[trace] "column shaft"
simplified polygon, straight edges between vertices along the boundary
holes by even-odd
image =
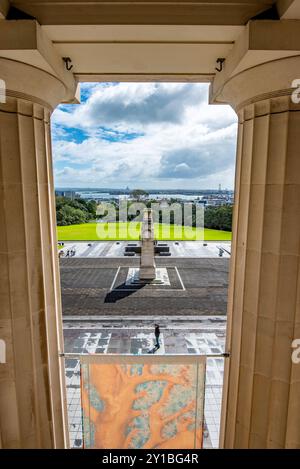
[[[0,422],[1,444],[3,448],[43,448],[64,447],[66,443],[64,400],[64,372],[58,354],[62,349],[61,314],[59,280],[55,226],[55,212],[50,139],[50,109],[38,101],[24,98],[10,97],[8,92],[7,102],[0,107],[0,303],[1,307],[0,322],[1,338],[5,339],[7,355],[6,364],[0,366]]]
[[[231,353],[231,357],[226,363],[225,376],[221,443],[228,448],[300,448],[300,365],[293,364],[291,359],[292,351],[291,345],[294,338],[300,338],[300,162],[299,146],[300,126],[300,105],[293,104],[290,95],[284,95],[256,101],[244,106],[239,112],[239,127],[236,176],[236,196],[228,314],[227,346]]]

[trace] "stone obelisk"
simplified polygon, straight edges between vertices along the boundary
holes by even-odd
[[[144,211],[142,224],[141,231],[141,254],[140,261],[139,280],[144,281],[150,281],[156,278],[155,258],[154,237],[154,227],[152,213],[152,209],[145,209]]]

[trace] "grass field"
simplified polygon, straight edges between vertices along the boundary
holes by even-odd
[[[141,223],[137,222],[118,222],[116,223],[90,223],[78,225],[60,226],[57,227],[58,241],[82,241],[113,240],[138,240],[140,236]],[[190,227],[184,227],[176,225],[159,224],[155,224],[155,238],[159,240],[195,240],[218,241],[224,241],[231,240],[231,232],[208,229],[202,229]]]

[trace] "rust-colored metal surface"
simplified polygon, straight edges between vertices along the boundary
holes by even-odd
[[[101,363],[101,355],[98,363],[81,363],[81,376],[84,444],[84,448],[148,448],[189,449],[202,447],[203,427],[203,413],[205,370],[205,362],[196,357],[195,363],[184,363],[184,357],[176,357],[178,363],[163,362],[163,356],[155,357],[138,357],[145,358],[144,362],[132,363],[126,363],[126,356],[121,357],[121,363]]]

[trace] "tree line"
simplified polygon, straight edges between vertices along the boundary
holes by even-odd
[[[97,202],[93,200],[88,201],[80,198],[72,200],[64,197],[56,197],[56,203],[57,225],[62,226],[87,223],[104,217],[106,221],[134,221],[142,220],[142,211],[139,213],[130,213],[130,206],[134,201],[126,201],[127,208],[126,212],[127,216],[127,220],[120,220],[119,208],[117,203],[113,201],[114,211],[110,219],[110,213],[106,202],[102,202],[103,210],[101,215],[97,214]],[[232,205],[223,205],[218,207],[210,206],[206,207],[204,213],[204,227],[207,228],[227,231],[231,231],[232,227]],[[184,221],[191,226],[196,226],[196,207],[193,203],[192,215],[189,221]],[[155,221],[161,223],[164,221],[162,210],[159,210],[155,217]],[[174,224],[178,218],[174,217],[174,213],[171,209],[169,215],[169,223]],[[174,199],[170,199],[170,204],[177,202],[178,209],[183,211],[183,205]],[[158,203],[154,200],[148,200],[144,204],[150,209],[152,203]]]
[[[232,231],[232,219],[233,205],[223,205],[218,207],[210,206],[205,208],[204,225],[207,228],[228,231]]]
[[[68,198],[57,196],[56,199],[56,211],[57,225],[62,226],[78,224],[82,224],[96,219],[97,202],[93,200],[89,201],[80,198],[72,200]]]

